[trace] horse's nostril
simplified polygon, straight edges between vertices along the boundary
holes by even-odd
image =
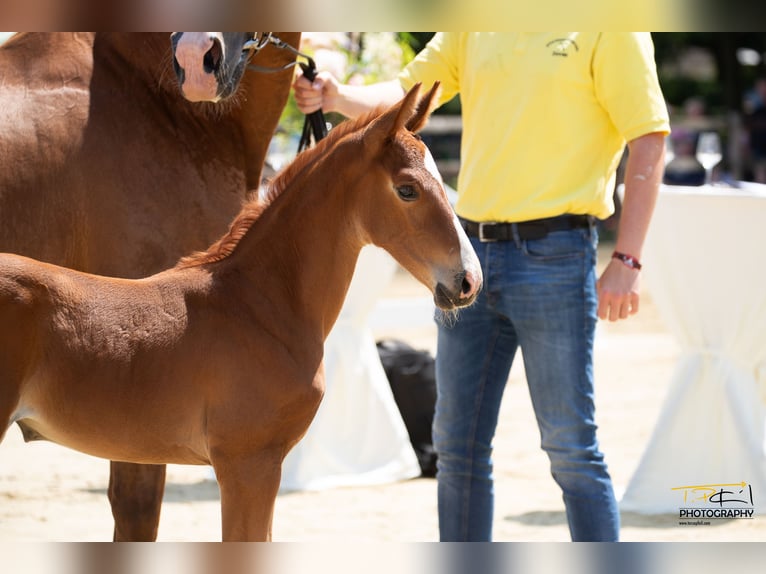
[[[203,58],[203,68],[206,73],[215,73],[220,67],[223,53],[220,41],[215,37],[212,42],[212,46],[205,54]]]
[[[472,299],[480,291],[482,283],[481,275],[467,269],[462,275],[460,298],[466,300]]]

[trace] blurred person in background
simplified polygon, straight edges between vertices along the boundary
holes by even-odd
[[[705,182],[705,168],[696,160],[696,150],[697,134],[686,129],[680,128],[675,128],[670,136],[674,155],[673,159],[666,164],[663,180],[664,184],[683,186],[702,186]]]
[[[761,183],[766,183],[766,76],[757,79],[754,85],[752,104],[746,116],[746,125],[748,132],[749,151],[754,181]]]

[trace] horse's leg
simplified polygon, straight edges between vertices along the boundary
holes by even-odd
[[[270,541],[274,506],[280,483],[283,454],[279,451],[265,453],[259,452],[251,455],[228,458],[223,455],[212,461],[220,487],[222,511],[222,541]]]
[[[111,461],[108,494],[115,523],[113,541],[152,541],[156,540],[158,530],[161,506],[164,491],[166,472],[166,465],[145,465]]]

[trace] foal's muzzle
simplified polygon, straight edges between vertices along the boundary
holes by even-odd
[[[473,303],[481,288],[482,284],[482,278],[469,271],[465,270],[456,275],[452,288],[447,287],[441,282],[437,284],[434,293],[434,300],[436,305],[443,310],[449,310],[467,306]]]

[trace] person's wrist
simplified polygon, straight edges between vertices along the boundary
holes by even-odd
[[[356,105],[355,101],[356,97],[355,90],[356,86],[335,81],[331,78],[328,79],[323,96],[326,111],[333,112],[344,116],[348,118],[352,118],[359,115],[354,109]]]
[[[612,259],[616,259],[626,266],[632,269],[637,270],[642,270],[642,265],[637,258],[629,254],[618,251],[615,250],[612,255]]]

